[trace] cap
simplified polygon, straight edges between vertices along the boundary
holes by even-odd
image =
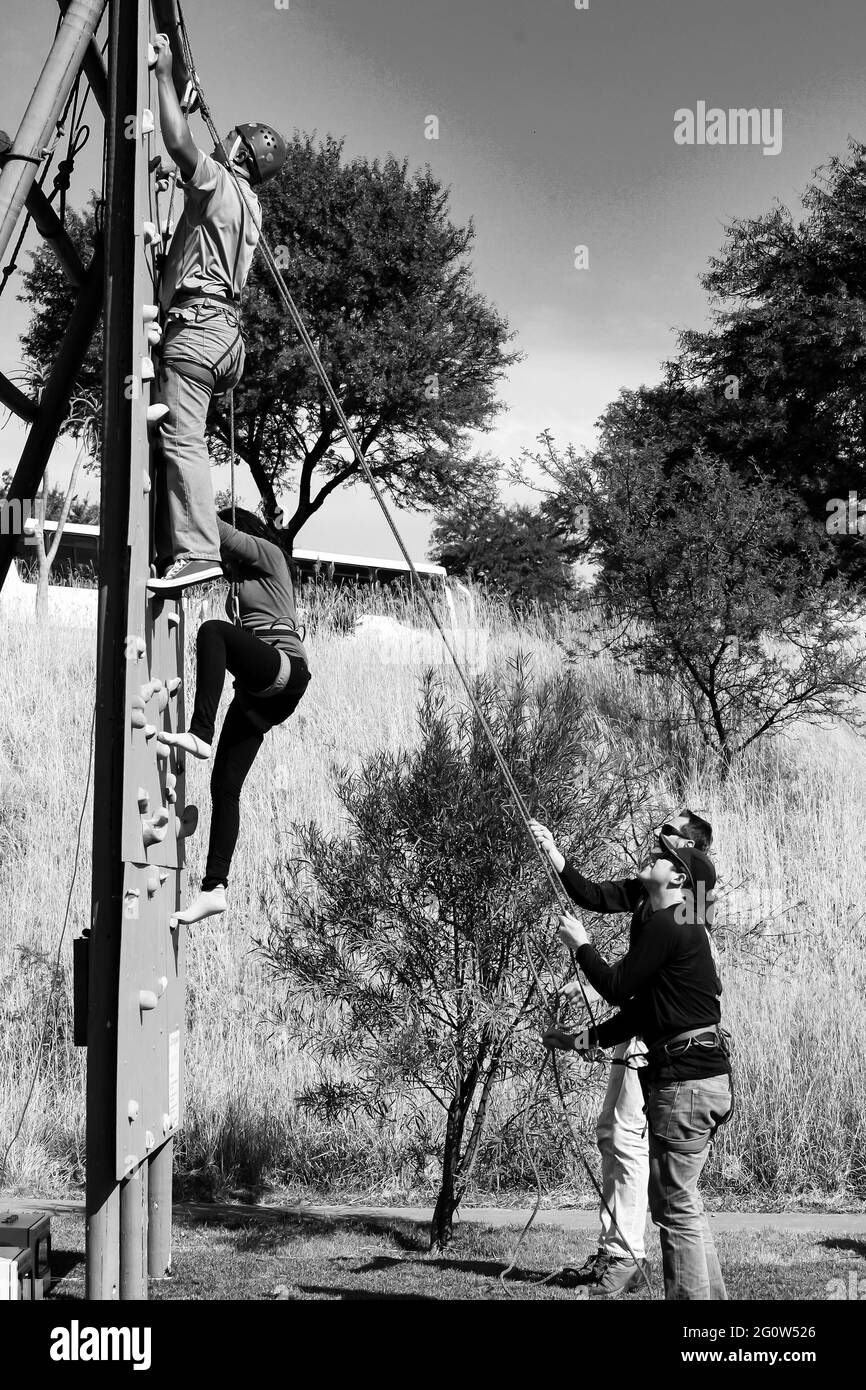
[[[668,836],[660,834],[659,841],[664,850],[664,856],[683,868],[688,877],[690,888],[695,892],[701,883],[707,893],[714,888],[717,880],[715,868],[709,857],[701,851],[690,847],[676,848]]]

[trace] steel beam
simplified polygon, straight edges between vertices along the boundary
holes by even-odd
[[[59,26],[51,49],[6,160],[0,170],[0,258],[4,252],[20,219],[28,193],[36,179],[42,160],[42,154],[62,113],[91,41],[100,22],[105,6],[105,0],[70,0]]]

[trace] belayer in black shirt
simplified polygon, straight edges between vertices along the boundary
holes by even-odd
[[[648,1121],[650,1158],[649,1197],[652,1220],[659,1227],[667,1300],[725,1299],[727,1294],[697,1184],[708,1157],[711,1139],[731,1110],[730,1065],[720,1026],[718,979],[706,930],[687,909],[684,889],[690,889],[696,903],[715,887],[715,869],[707,856],[694,848],[677,848],[662,834],[659,848],[653,851],[638,877],[646,889],[652,911],[624,958],[614,966],[607,965],[592,944],[584,927],[567,913],[561,918],[560,939],[574,951],[585,976],[602,997],[620,1009],[613,1018],[576,1036],[556,1027],[544,1033],[545,1046],[581,1052],[639,1034],[647,1045],[647,1065],[640,1074]]]

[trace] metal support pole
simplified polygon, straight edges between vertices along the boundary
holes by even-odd
[[[72,0],[62,18],[51,49],[12,146],[12,152],[21,158],[9,158],[0,171],[0,257],[5,251],[21,215],[27,195],[36,178],[41,163],[42,153],[61,114],[102,16],[106,0]]]
[[[165,1279],[171,1275],[171,1234],[172,1198],[173,1139],[168,1139],[148,1161],[148,1209],[147,1264],[149,1276],[154,1279]]]
[[[108,111],[108,89],[107,72],[95,37],[90,42],[85,52],[83,63],[84,73],[91,87],[95,100],[104,116]],[[70,0],[58,0],[59,8],[64,15],[69,8]]]
[[[147,1223],[148,1205],[148,1162],[144,1161],[122,1182],[120,1192],[120,1300],[142,1301],[147,1299],[147,1280],[146,1276],[148,1245]]]
[[[110,0],[109,57],[110,112],[107,122],[107,176],[103,452],[101,476],[97,661],[93,843],[87,1077],[87,1298],[117,1298],[117,1291],[106,1272],[119,1269],[119,1233],[113,1215],[118,1203],[116,1144],[118,983],[120,967],[123,878],[122,833],[123,818],[125,727],[125,631],[129,574],[127,522],[130,512],[130,467],[131,415],[124,384],[132,369],[136,146],[123,135],[126,115],[137,110],[138,25],[129,22],[127,0]]]
[[[43,390],[37,416],[27,438],[6,500],[32,501],[39,486],[65,416],[76,380],[97,324],[103,301],[103,258],[101,246],[97,245],[85,282],[72,313],[49,378]],[[0,589],[3,584],[18,543],[19,537],[0,534]]]
[[[26,205],[36,228],[56,257],[70,284],[78,290],[83,285],[86,274],[85,268],[72,241],[64,229],[59,217],[40,186],[34,183],[26,198]]]

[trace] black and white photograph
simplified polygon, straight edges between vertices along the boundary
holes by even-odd
[[[4,0],[0,77],[0,1300],[51,1304],[2,1322],[43,1376],[87,1375],[92,1362],[165,1375],[178,1329],[199,1329],[207,1350],[172,1367],[224,1369],[219,1304],[243,1304],[265,1353],[306,1325],[285,1303],[581,1304],[581,1372],[645,1367],[651,1331],[658,1373],[693,1362],[832,1365],[866,1297],[866,12],[855,0]],[[552,1312],[557,1346],[577,1324]],[[383,1341],[355,1350],[369,1373]]]

